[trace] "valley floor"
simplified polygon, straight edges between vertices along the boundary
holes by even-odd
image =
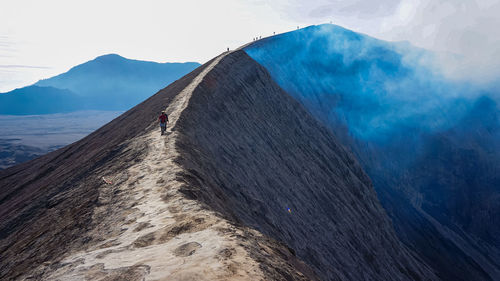
[[[10,115],[0,115],[0,169],[4,169],[30,160],[67,145],[81,139],[121,114],[123,112],[117,111],[77,111],[79,112],[39,115],[22,115],[18,116]]]

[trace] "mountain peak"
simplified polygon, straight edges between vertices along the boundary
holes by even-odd
[[[75,279],[102,277],[123,279],[132,273],[139,279],[200,279],[202,273],[207,279],[278,280],[359,280],[371,275],[374,280],[407,279],[435,280],[435,276],[399,242],[368,178],[356,161],[337,141],[334,135],[273,81],[267,71],[243,51],[225,53],[179,80],[82,140],[31,162],[1,172],[0,216],[7,218],[0,223],[0,259],[9,261],[8,266],[0,267],[0,279],[18,279],[35,277],[48,280],[64,276]],[[168,137],[160,136],[155,119],[163,109],[169,114]],[[28,227],[34,222],[39,222],[36,227]]]
[[[32,86],[45,87],[50,87],[55,90],[50,93],[68,89],[79,102],[74,101],[71,110],[126,110],[147,98],[162,88],[198,67],[199,63],[160,63],[128,59],[117,54],[112,53],[99,56],[94,59],[73,67],[69,71],[47,79],[40,80],[29,87],[24,87],[15,91],[11,97],[0,99],[0,114],[6,112],[16,114],[11,108],[23,108],[22,104],[31,104],[29,112],[18,111],[23,114],[37,114],[58,113],[61,108],[49,106],[56,101],[45,98],[44,94],[50,92],[45,88],[38,88]],[[58,111],[46,111],[47,107]],[[20,92],[26,93],[22,96],[15,94]],[[81,97],[85,98],[86,102],[82,102]]]
[[[91,61],[117,61],[128,60],[128,59],[124,57],[114,53],[112,53],[103,55],[97,57],[93,60]]]

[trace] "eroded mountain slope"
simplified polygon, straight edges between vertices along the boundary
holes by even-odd
[[[179,130],[183,132],[180,143],[181,165],[185,167],[185,180],[190,184],[185,186],[184,192],[192,198],[200,200],[232,220],[238,221],[286,243],[296,251],[297,256],[313,266],[318,274],[325,280],[381,280],[434,279],[433,275],[398,241],[367,177],[350,153],[337,143],[332,133],[313,118],[294,100],[273,82],[266,70],[259,65],[243,52],[237,52],[221,61],[194,92],[189,105],[179,122]]]
[[[235,225],[202,206],[196,201],[187,199],[178,190],[184,183],[178,175],[182,169],[175,163],[178,157],[176,121],[189,101],[192,91],[218,61],[221,56],[170,86],[83,140],[48,155],[2,172],[1,176],[2,192],[1,204],[0,279],[72,280],[252,280],[275,279],[313,280],[317,278],[310,268],[295,257],[287,246],[248,227]],[[155,117],[167,104],[173,127],[166,138],[159,136]]]
[[[0,223],[0,279],[118,280],[312,280],[320,278],[328,280],[435,280],[432,272],[398,241],[367,177],[351,155],[337,143],[332,133],[321,125],[274,83],[266,71],[242,51],[222,55],[166,88],[81,141],[37,159],[1,172]],[[159,136],[156,120],[157,114],[166,107],[172,123],[166,138]]]
[[[153,130],[153,121],[161,110],[206,66],[202,66],[144,102],[130,110],[80,141],[36,159],[0,172],[0,279],[15,279],[25,277],[30,274],[33,269],[42,264],[54,266],[69,252],[83,249],[101,243],[112,230],[106,228],[110,225],[120,224],[116,217],[112,220],[107,220],[106,214],[93,215],[98,205],[109,206],[110,212],[114,212],[111,203],[123,202],[123,209],[131,206],[126,204],[127,193],[116,190],[110,193],[109,189],[103,182],[101,177],[122,171],[143,159],[147,143],[133,142],[133,139]],[[89,230],[105,226],[100,237],[91,237]],[[107,202],[100,202],[101,194],[109,194]]]

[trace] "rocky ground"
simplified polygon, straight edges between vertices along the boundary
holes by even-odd
[[[385,213],[379,203],[369,180],[350,153],[337,143],[332,132],[323,127],[274,83],[267,72],[243,52],[239,50],[221,55],[166,88],[82,140],[37,159],[0,172],[0,279],[5,280],[313,280],[436,280],[430,268],[399,242]],[[165,107],[170,120],[167,136],[160,136],[156,118]]]

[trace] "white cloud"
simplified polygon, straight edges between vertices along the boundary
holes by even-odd
[[[408,41],[417,46],[440,52],[454,53],[464,57],[460,62],[449,60],[450,56],[443,56],[443,65],[448,74],[460,79],[471,78],[476,81],[489,82],[497,80],[500,76],[500,23],[500,0],[495,0],[381,0],[377,1],[369,0],[311,0],[307,1],[291,0],[268,0],[278,9],[292,19],[314,22],[332,20],[337,24],[382,39],[393,41]]]
[[[229,47],[234,48],[250,41],[253,37],[291,30],[296,26],[330,22],[386,40],[407,40],[418,46],[435,50],[453,52],[467,56],[467,68],[483,69],[481,76],[490,75],[489,79],[494,79],[500,60],[499,46],[500,38],[500,0],[445,0],[441,1],[417,0],[227,0],[202,1],[198,0],[152,0],[136,1],[132,0],[82,1],[52,0],[4,0],[0,5],[0,65],[41,65],[51,67],[42,71],[25,69],[8,78],[0,77],[0,93],[65,71],[70,67],[106,53],[116,53],[131,58],[158,61],[197,61],[203,63]],[[17,82],[4,83],[8,80]]]
[[[4,75],[0,80],[0,92],[23,86],[65,71],[75,65],[107,53],[116,53],[129,58],[166,62],[182,61],[197,61],[203,63],[226,49],[226,47],[235,48],[250,41],[253,37],[269,35],[274,31],[279,32],[289,30],[296,25],[290,19],[284,19],[266,3],[261,1],[245,1],[223,0],[202,1],[190,0],[175,1],[146,0],[142,1],[122,0],[114,0],[100,1],[96,0],[78,1],[56,0],[29,0],[15,1],[7,0],[0,3],[0,36],[7,36],[10,44],[14,50],[4,57],[4,50],[0,49],[0,65],[44,65],[52,68],[36,73],[26,69],[11,73],[7,80]],[[14,83],[4,83],[11,79]]]
[[[407,24],[401,26],[396,30],[388,30],[386,35],[408,40],[417,45],[425,48],[443,52],[450,52],[463,56],[463,60],[459,62],[447,60],[443,61],[443,65],[450,75],[461,79],[470,78],[476,81],[490,82],[499,78],[500,70],[500,29],[497,28],[500,24],[500,1],[447,0],[441,1],[420,0],[416,6],[415,11]]]

